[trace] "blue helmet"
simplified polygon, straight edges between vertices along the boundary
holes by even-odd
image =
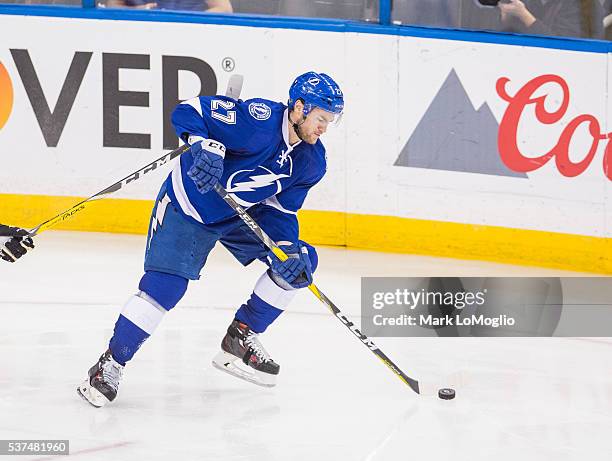
[[[342,114],[344,106],[343,94],[338,84],[327,74],[310,71],[299,76],[295,79],[289,90],[289,96],[288,105],[291,110],[299,98],[304,102],[304,115],[306,116],[313,108],[318,107],[324,110],[332,113],[338,116]]]

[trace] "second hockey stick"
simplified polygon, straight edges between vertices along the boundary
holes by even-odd
[[[378,358],[400,379],[418,394],[422,393],[420,386],[418,381],[408,376],[388,357],[377,347],[373,341],[361,332],[319,288],[313,282],[308,288],[334,315],[337,318]],[[288,256],[279,247],[236,201],[218,182],[213,188],[223,199],[240,217],[264,244],[268,248],[282,261],[288,260]]]
[[[64,221],[71,218],[76,214],[83,210],[92,202],[102,198],[119,190],[129,183],[137,180],[144,175],[155,170],[159,167],[179,156],[189,149],[190,145],[184,145],[170,152],[169,152],[138,170],[132,173],[119,181],[101,191],[78,203],[69,209],[42,223],[30,230],[28,236],[33,237],[55,225],[60,222]]]
[[[165,164],[178,157],[188,150],[190,146],[185,144],[170,152],[164,155],[101,191],[78,203],[69,209],[38,225],[29,231],[28,236],[33,237],[59,223],[71,218],[75,215],[83,210],[92,202],[105,197],[121,189],[126,185],[139,179],[146,174],[155,170]],[[241,93],[243,82],[243,76],[239,74],[234,74],[230,77],[226,91],[226,96],[230,97],[237,100]]]

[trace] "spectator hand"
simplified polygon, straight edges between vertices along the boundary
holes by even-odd
[[[536,19],[521,0],[501,0],[498,4],[501,14],[501,19],[502,23],[506,23],[513,18],[518,19],[526,27],[530,27],[536,20]]]
[[[104,4],[100,6],[111,8],[122,8],[145,9],[153,9],[157,7],[157,4],[154,2],[148,2],[148,0],[106,0]]]

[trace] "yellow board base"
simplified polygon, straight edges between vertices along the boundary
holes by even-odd
[[[548,232],[488,226],[336,212],[303,210],[299,213],[301,238],[315,245],[337,245],[371,250],[489,261],[523,265],[531,265],[605,274],[612,274],[612,239]],[[153,202],[148,200],[104,199],[93,203],[88,209],[57,225],[54,229],[65,230],[146,234]],[[31,228],[69,208],[84,199],[75,197],[0,194],[0,223],[18,225],[22,227]]]
[[[57,224],[53,229],[61,230],[147,234],[149,218],[153,205],[153,201],[143,200],[114,199],[110,198],[89,202],[87,209],[76,214],[71,218]],[[0,194],[0,223],[16,225],[30,229],[64,211],[69,209],[86,198],[79,197]]]

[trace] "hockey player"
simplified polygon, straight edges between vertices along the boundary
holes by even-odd
[[[143,342],[152,334],[166,313],[175,307],[186,291],[189,280],[197,280],[211,250],[218,241],[245,266],[258,259],[268,266],[257,282],[249,300],[239,307],[221,343],[221,350],[213,360],[214,366],[230,374],[262,386],[274,386],[280,368],[262,346],[259,336],[286,308],[298,289],[307,287],[317,266],[317,255],[314,248],[298,238],[297,212],[301,207],[309,190],[322,178],[326,170],[325,150],[319,138],[331,124],[337,123],[343,111],[343,94],[332,78],[322,73],[308,72],[296,78],[290,88],[288,105],[263,99],[236,100],[223,96],[203,96],[180,103],[172,114],[172,122],[179,137],[192,148],[184,154],[162,186],[152,213],[144,263],[145,273],[139,282],[139,291],[126,302],[116,323],[108,349],[88,372],[88,377],[78,388],[78,393],[94,406],[100,407],[115,399],[126,363],[130,361]],[[212,188],[219,181],[291,258],[282,262],[262,244],[245,224]]]

